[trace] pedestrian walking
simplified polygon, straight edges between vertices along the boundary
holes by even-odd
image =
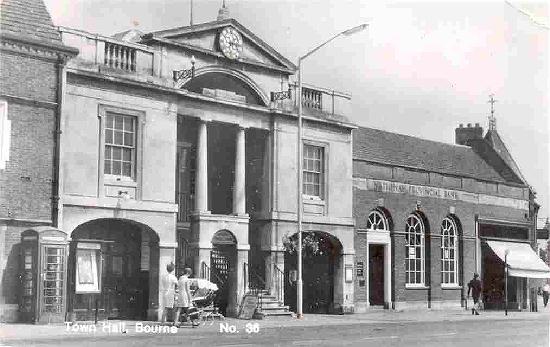
[[[161,282],[162,288],[163,308],[162,317],[161,319],[162,323],[166,323],[167,316],[168,312],[173,313],[173,311],[175,300],[176,288],[178,281],[175,275],[173,274],[175,267],[173,263],[171,263],[166,266],[167,272],[163,277]]]
[[[182,310],[187,320],[190,308],[193,306],[191,290],[191,282],[190,277],[193,271],[189,268],[185,268],[183,275],[179,278],[178,283],[177,303],[176,304],[177,308],[176,315],[174,323],[175,326],[179,326],[179,320]],[[199,325],[195,322],[192,322],[193,326]]]
[[[481,282],[479,279],[479,275],[475,272],[472,279],[468,284],[468,291],[467,296],[469,297],[471,292],[471,295],[474,303],[472,307],[472,315],[479,315],[478,308],[479,310],[479,300],[481,292],[482,286]]]
[[[542,289],[542,293],[543,299],[544,307],[547,307],[548,302],[550,294],[550,285],[547,283],[546,282]]]

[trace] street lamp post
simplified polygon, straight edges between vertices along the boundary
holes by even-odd
[[[303,178],[302,169],[303,164],[302,125],[302,114],[303,110],[302,101],[302,61],[314,53],[327,44],[340,36],[350,36],[367,28],[368,24],[362,24],[339,33],[309,51],[298,59],[298,88],[297,92],[298,96],[298,124],[297,147],[297,155],[298,159],[297,172],[297,214],[298,236],[298,257],[297,300],[297,317],[302,319],[303,313],[302,307],[303,305],[303,290],[302,269],[303,271],[302,255],[303,251],[302,246],[302,222],[303,202],[302,198],[303,192]]]
[[[505,314],[507,317],[508,313],[508,272],[507,257],[509,253],[509,251],[507,248],[505,251]]]

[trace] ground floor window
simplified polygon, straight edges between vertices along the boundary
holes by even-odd
[[[454,221],[450,218],[445,218],[441,225],[441,235],[442,239],[441,246],[441,259],[442,265],[441,280],[442,285],[458,285],[458,248],[457,227]]]
[[[425,229],[423,221],[416,214],[412,214],[407,218],[405,228],[406,236],[406,257],[405,261],[406,271],[406,284],[409,286],[424,286],[425,282]]]

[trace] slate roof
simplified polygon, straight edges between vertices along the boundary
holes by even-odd
[[[505,179],[477,154],[470,147],[443,143],[371,128],[360,127],[353,131],[353,158],[363,160],[397,166],[411,167],[427,171],[499,182],[505,182]]]
[[[14,35],[20,37],[51,44],[62,45],[60,34],[54,25],[48,12],[45,5],[42,0],[0,0],[0,33]]]
[[[490,143],[492,147],[497,153],[504,161],[509,168],[524,182],[522,183],[528,184],[525,178],[522,174],[517,164],[509,152],[506,146],[500,137],[496,130],[488,130],[486,135],[485,140]]]

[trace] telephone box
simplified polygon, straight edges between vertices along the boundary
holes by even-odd
[[[34,323],[45,323],[64,322],[66,310],[66,296],[67,256],[68,246],[67,235],[63,232],[52,227],[34,227],[23,232],[21,238],[21,265],[20,316],[22,321]]]

